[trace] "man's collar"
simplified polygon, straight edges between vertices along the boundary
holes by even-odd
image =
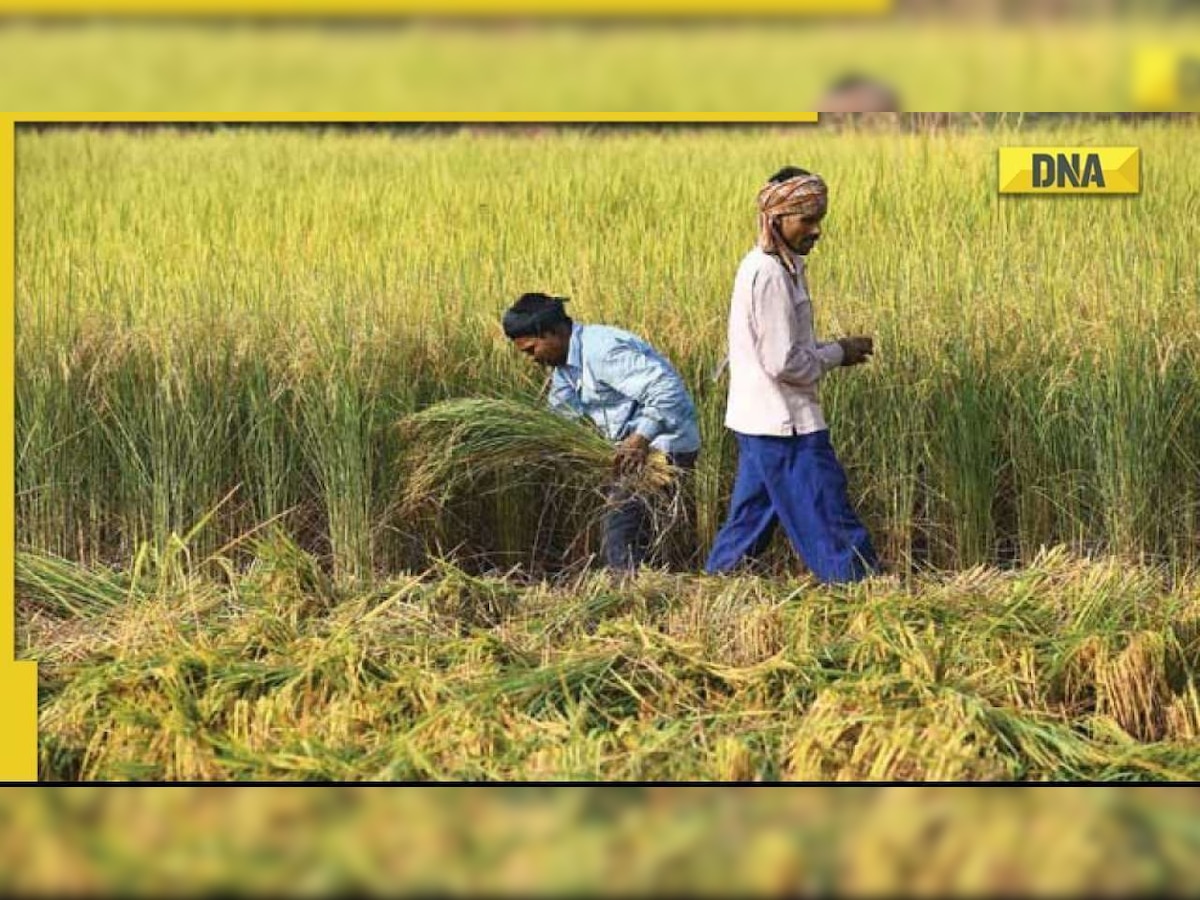
[[[566,364],[567,365],[577,369],[581,369],[582,357],[582,330],[583,326],[578,323],[573,323],[571,337],[569,343]]]
[[[784,247],[783,252],[786,253],[792,262],[794,270],[799,274],[806,272],[807,257],[794,251],[789,247]],[[786,264],[781,258],[776,260],[786,268]],[[769,256],[773,255],[767,251],[761,250]]]

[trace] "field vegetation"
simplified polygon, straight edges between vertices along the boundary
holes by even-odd
[[[838,133],[819,128],[405,132],[299,129],[19,130],[17,150],[16,439],[19,647],[42,671],[42,761],[45,777],[244,778],[1196,778],[1196,565],[1200,558],[1200,326],[1195,125],[1091,123],[1053,129]],[[832,185],[832,213],[809,270],[820,334],[874,333],[879,351],[869,366],[830,375],[822,397],[855,500],[892,575],[853,589],[817,589],[780,538],[758,578],[702,579],[693,557],[625,584],[589,572],[593,508],[549,474],[538,485],[520,465],[488,472],[489,489],[456,492],[434,518],[406,506],[413,432],[397,424],[440,401],[481,398],[534,407],[543,376],[509,347],[499,328],[500,311],[525,289],[566,294],[577,319],[616,324],[647,337],[674,361],[696,397],[704,443],[695,482],[694,546],[706,549],[725,511],[736,451],[722,425],[725,385],[710,376],[722,355],[731,276],[754,235],[753,196],[764,177],[786,162],[820,171]],[[1144,189],[1141,196],[1050,199],[996,196],[996,149],[1003,144],[1094,144],[1141,146]]]

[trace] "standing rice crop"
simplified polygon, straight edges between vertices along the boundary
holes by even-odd
[[[735,467],[735,444],[723,424],[726,384],[709,376],[723,352],[732,273],[754,237],[753,197],[764,176],[789,160],[821,172],[831,184],[831,214],[809,270],[819,334],[874,333],[879,351],[868,367],[828,375],[821,395],[855,503],[889,564],[958,568],[983,562],[1028,563],[1049,544],[1183,564],[1200,562],[1200,257],[1194,251],[1196,122],[1166,124],[1094,123],[916,133],[781,129],[404,133],[304,130],[19,132],[17,161],[16,412],[17,542],[75,559],[120,562],[147,539],[185,530],[234,487],[240,490],[215,527],[198,538],[206,551],[274,515],[340,576],[414,570],[454,548],[498,561],[583,560],[592,547],[566,547],[545,535],[547,493],[530,474],[568,496],[571,472],[600,471],[584,461],[516,467],[487,447],[477,454],[475,485],[449,531],[431,517],[397,520],[395,498],[439,467],[465,490],[473,473],[447,454],[408,478],[395,422],[447,399],[481,397],[517,403],[537,394],[536,374],[509,347],[497,323],[505,305],[531,287],[569,294],[578,320],[617,324],[649,339],[673,362],[695,397],[703,445],[695,473],[697,542],[707,547],[725,515]],[[1019,198],[993,191],[996,145],[1079,142],[1140,145],[1148,188],[1139,197]],[[595,501],[562,510],[564,531],[585,532]],[[766,559],[779,572],[796,564],[781,540]],[[555,437],[547,421],[522,454]],[[433,447],[454,425],[429,426]]]

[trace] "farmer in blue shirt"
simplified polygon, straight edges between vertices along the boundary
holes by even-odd
[[[589,418],[616,446],[615,469],[618,474],[634,473],[645,464],[651,448],[663,452],[675,467],[693,469],[701,443],[694,404],[683,381],[671,364],[642,339],[628,332],[608,326],[576,324],[564,311],[565,298],[527,292],[503,315],[503,329],[518,350],[552,371],[548,404],[558,412]],[[618,484],[609,489],[609,509],[604,522],[604,555],[608,567],[618,570],[634,570],[647,556],[652,536],[651,516],[646,500]]]

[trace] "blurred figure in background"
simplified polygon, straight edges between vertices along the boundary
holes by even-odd
[[[821,113],[898,113],[900,109],[899,97],[893,88],[884,83],[861,74],[853,73],[843,76],[831,85],[817,103],[817,111]]]
[[[897,92],[884,82],[859,73],[849,73],[833,82],[815,104],[823,124],[838,126],[871,126],[892,127],[901,123],[900,104]]]

